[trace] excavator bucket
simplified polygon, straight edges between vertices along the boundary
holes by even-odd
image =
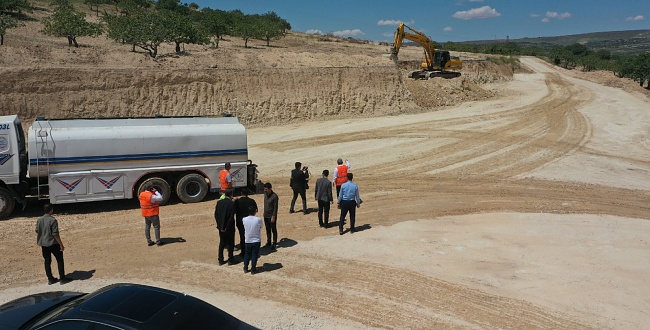
[[[393,60],[393,61],[396,65],[398,61],[398,55],[395,47],[393,46],[391,46],[390,51],[390,59]]]

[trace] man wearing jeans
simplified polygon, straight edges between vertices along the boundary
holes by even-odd
[[[145,218],[145,225],[144,229],[145,233],[145,237],[149,246],[153,246],[155,244],[159,246],[163,244],[160,238],[159,204],[163,198],[161,194],[156,189],[151,182],[145,184],[144,190],[140,193],[139,198],[142,216]],[[156,241],[155,242],[151,240],[150,229],[153,224],[155,237]]]
[[[355,214],[356,208],[359,208],[362,202],[360,198],[358,187],[353,181],[353,173],[347,173],[347,181],[341,187],[340,193],[338,197],[338,207],[341,211],[339,226],[339,231],[340,235],[343,235],[343,226],[345,218],[348,212],[350,213],[350,232],[353,233],[356,231],[355,226]]]
[[[37,234],[37,244],[41,247],[44,264],[45,272],[48,279],[48,284],[50,285],[60,281],[60,284],[64,284],[69,282],[72,280],[65,276],[63,252],[65,248],[59,235],[58,222],[52,215],[53,213],[53,206],[50,204],[44,204],[44,215],[37,220],[35,231]],[[52,273],[51,266],[51,255],[54,255],[57,263],[60,279],[55,278]]]
[[[269,247],[273,250],[275,250],[277,245],[277,216],[279,199],[277,194],[272,191],[272,183],[268,182],[264,184],[264,214],[263,212],[264,219],[264,223],[266,230],[267,241],[265,247]]]
[[[262,219],[256,216],[257,210],[257,206],[249,206],[249,216],[242,219],[245,234],[244,265],[243,269],[246,274],[249,270],[249,260],[251,264],[251,273],[254,274],[258,272],[257,263],[261,244],[262,226]]]

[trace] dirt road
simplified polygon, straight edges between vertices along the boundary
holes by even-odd
[[[213,218],[214,200],[188,205],[174,203],[162,209],[162,233],[169,245],[148,248],[141,232],[142,221],[135,201],[56,206],[65,245],[67,269],[77,280],[63,287],[69,290],[90,290],[119,281],[155,284],[193,294],[258,327],[271,329],[390,328],[498,328],[519,329],[642,328],[649,323],[650,240],[646,234],[650,229],[650,115],[647,98],[573,78],[533,58],[521,60],[535,73],[516,75],[512,82],[492,86],[501,96],[490,101],[472,102],[444,110],[413,115],[311,122],[249,130],[249,157],[259,164],[262,180],[273,182],[280,197],[279,234],[283,239],[277,252],[263,252],[264,273],[244,276],[240,266],[216,266],[217,235]],[[288,174],[295,160],[309,165],[315,178],[325,168],[332,170],[337,157],[349,159],[364,202],[357,215],[361,232],[339,236],[337,228],[319,229],[315,214],[289,214]],[[0,222],[1,262],[0,302],[29,293],[54,289],[45,284],[39,252],[34,243],[33,226],[38,207],[32,206],[20,217]]]

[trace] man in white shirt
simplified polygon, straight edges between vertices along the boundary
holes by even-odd
[[[257,262],[261,245],[262,225],[263,224],[262,219],[256,216],[257,208],[253,206],[249,206],[249,216],[243,218],[242,222],[244,226],[245,240],[244,267],[243,266],[244,273],[250,272],[248,266],[250,261],[251,264],[251,274],[258,273]]]

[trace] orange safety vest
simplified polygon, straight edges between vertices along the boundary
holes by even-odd
[[[340,186],[344,183],[348,181],[347,177],[348,169],[347,164],[337,165],[337,176],[335,180],[336,184],[336,186]]]
[[[152,203],[151,200],[153,193],[149,191],[143,191],[139,196],[140,204],[142,212],[142,216],[146,217],[155,216],[159,214],[159,207],[158,203]]]
[[[220,173],[220,189],[221,191],[225,191],[226,190],[232,186],[232,184],[231,182],[227,182],[227,175],[231,173],[227,170],[223,169]]]

